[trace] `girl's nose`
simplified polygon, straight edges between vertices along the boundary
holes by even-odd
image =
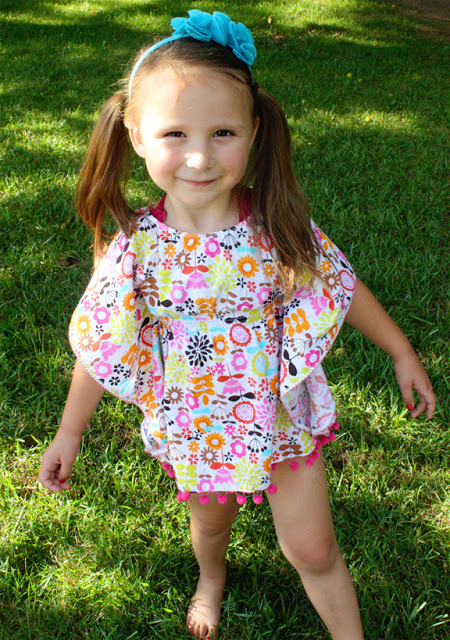
[[[186,157],[186,167],[200,171],[208,169],[212,166],[213,160],[210,154],[207,149],[202,150],[198,150],[188,153]]]

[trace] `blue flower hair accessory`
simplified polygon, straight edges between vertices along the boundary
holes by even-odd
[[[244,24],[233,22],[229,16],[218,11],[211,14],[196,9],[188,11],[189,18],[183,18],[179,17],[172,19],[171,23],[174,33],[170,36],[160,41],[145,51],[134,67],[129,81],[129,96],[131,96],[132,84],[137,71],[144,60],[154,51],[161,46],[175,40],[188,37],[205,42],[214,41],[221,45],[231,48],[235,56],[244,62],[250,69],[257,54],[252,34]]]

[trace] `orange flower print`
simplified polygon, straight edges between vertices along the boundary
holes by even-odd
[[[205,314],[212,318],[214,315],[216,308],[217,302],[216,298],[210,298],[208,299],[198,299],[194,302],[199,306],[200,313]]]
[[[174,244],[171,243],[167,245],[167,246],[165,249],[165,255],[170,258],[172,258],[174,257],[176,252],[176,248]]]
[[[139,363],[139,367],[144,367],[152,362],[151,354],[148,350],[144,349],[140,352],[138,363]]]
[[[225,440],[220,434],[216,433],[212,433],[205,438],[205,441],[208,446],[215,450],[219,450],[222,449],[225,444]]]
[[[325,273],[329,272],[331,268],[330,262],[327,260],[325,259],[321,262],[320,267],[321,271]]]
[[[190,451],[194,452],[194,453],[198,451],[199,447],[200,446],[198,441],[194,440],[193,440],[189,443],[188,447]]]
[[[200,243],[200,239],[198,235],[194,234],[186,234],[183,239],[183,247],[186,251],[191,252],[195,251],[197,247],[198,247]]]
[[[251,277],[255,275],[259,270],[258,264],[255,259],[249,256],[245,256],[238,261],[238,268],[241,274],[246,277]]]
[[[298,309],[296,313],[294,313],[289,317],[285,318],[285,330],[291,339],[295,335],[305,330],[309,329],[310,325],[306,318],[304,310]]]
[[[123,300],[123,304],[124,308],[128,311],[134,311],[135,307],[135,297],[133,291],[125,296]]]
[[[270,474],[272,469],[271,468],[272,460],[272,456],[269,456],[271,457],[265,459],[263,465],[265,471]]]
[[[275,268],[273,264],[269,262],[268,262],[263,265],[263,270],[266,276],[270,279],[273,275],[275,271]]]
[[[274,395],[278,395],[279,387],[279,382],[278,375],[274,375],[270,380],[270,388],[272,392]]]
[[[90,329],[90,321],[88,317],[88,316],[81,315],[77,320],[76,326],[77,330],[77,332],[82,334],[88,332]]]
[[[201,416],[199,417],[194,419],[194,424],[195,428],[203,433],[205,433],[206,429],[210,428],[212,425],[212,420],[207,416]]]
[[[86,333],[82,333],[79,339],[78,344],[80,351],[89,351],[92,347],[94,343],[93,338],[87,334]]]
[[[225,355],[228,350],[228,344],[226,340],[223,336],[215,336],[213,339],[213,344],[215,352],[219,355]]]

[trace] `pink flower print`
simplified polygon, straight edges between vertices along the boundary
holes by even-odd
[[[107,360],[116,353],[116,351],[120,349],[120,346],[118,345],[113,344],[112,342],[107,340],[100,343],[100,350],[104,359]]]
[[[230,436],[234,436],[235,434],[235,426],[230,424],[229,424],[225,426],[224,431],[226,435]]]
[[[94,369],[97,376],[100,378],[104,379],[111,375],[112,371],[112,369],[111,365],[105,362],[99,362],[94,365]]]
[[[224,375],[225,373],[225,367],[223,363],[219,362],[217,362],[214,367],[214,370],[216,374],[220,375]]]
[[[176,348],[181,349],[186,345],[187,339],[187,334],[186,329],[182,322],[174,322],[171,327],[174,338],[172,342]]]
[[[180,429],[187,428],[192,424],[192,420],[187,411],[183,410],[179,411],[177,416],[176,419],[175,419]]]
[[[322,311],[327,308],[327,299],[323,296],[316,295],[318,296],[311,295],[310,297],[312,306],[315,312],[316,316],[319,316]]]
[[[121,251],[123,251],[128,240],[124,233],[123,235],[122,233],[118,242],[118,245]]]
[[[88,298],[86,298],[83,303],[83,311],[90,311],[91,307],[91,300]]]
[[[206,280],[205,282],[205,277],[201,272],[195,271],[190,275],[186,284],[188,288],[198,289],[202,288],[207,287]]]
[[[136,318],[138,322],[141,320],[142,314],[140,309],[137,309],[136,314]]]
[[[103,306],[104,307],[97,307],[93,315],[94,320],[99,324],[102,324],[107,323],[110,317],[110,312],[107,308]]]
[[[223,393],[226,394],[236,394],[245,393],[245,390],[243,386],[234,378],[230,377],[230,378],[225,384],[223,388]],[[242,378],[242,374],[238,374],[241,376]]]
[[[205,248],[205,253],[209,256],[213,258],[217,256],[220,252],[221,250],[220,245],[215,238],[210,238],[207,242]]]
[[[232,482],[233,479],[231,474],[230,471],[225,468],[222,468],[218,470],[216,475],[214,479],[214,483],[225,484],[231,482]]]
[[[188,293],[184,287],[180,285],[175,285],[172,289],[170,293],[170,296],[173,302],[177,304],[180,304],[184,302],[188,294]]]
[[[204,478],[198,483],[197,488],[199,492],[209,492],[214,491],[214,486],[211,480]]]
[[[192,393],[186,393],[185,400],[185,401],[187,405],[191,410],[196,409],[199,407],[199,399],[191,394]]]
[[[320,352],[317,350],[312,350],[307,354],[306,355],[305,360],[305,364],[309,367],[313,367],[319,362],[320,358]]]
[[[237,440],[231,444],[231,450],[233,454],[234,455],[240,458],[241,458],[245,455],[246,451],[246,446],[243,441]]]
[[[244,354],[242,353],[235,353],[231,361],[231,366],[236,370],[244,370],[248,367],[248,362]]]
[[[250,310],[253,308],[251,302],[249,301],[245,301],[243,302],[237,306],[237,310]]]
[[[258,404],[256,412],[256,422],[262,426],[268,429],[273,425],[276,407],[276,403],[273,401],[269,401],[265,399]]]
[[[260,286],[257,295],[260,304],[264,304],[267,303],[271,293],[271,288],[267,286]]]

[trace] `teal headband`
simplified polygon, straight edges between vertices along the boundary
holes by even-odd
[[[132,84],[136,74],[143,61],[155,50],[165,44],[178,39],[189,37],[206,42],[213,41],[221,45],[231,48],[235,56],[241,60],[250,68],[257,54],[251,32],[244,24],[233,22],[225,13],[215,12],[211,15],[205,12],[195,9],[188,11],[190,18],[183,18],[179,17],[172,19],[171,23],[174,33],[170,36],[158,42],[145,51],[134,67],[129,82],[129,96],[131,98]]]

